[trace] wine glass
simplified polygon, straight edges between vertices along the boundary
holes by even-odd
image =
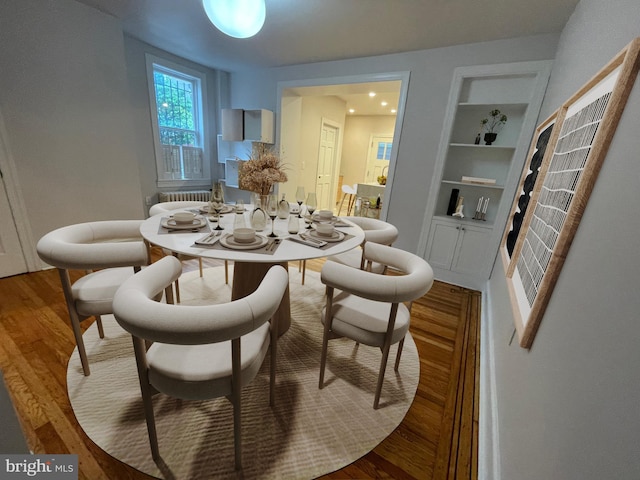
[[[301,206],[305,199],[305,190],[303,186],[298,186],[297,188],[295,197],[297,202],[299,206],[298,218],[302,218],[301,213]]]
[[[224,192],[221,183],[215,183],[213,186],[212,192],[209,205],[209,211],[213,210],[216,214],[217,225],[215,230],[224,230],[220,225],[220,212],[222,211],[224,204]]]
[[[278,237],[274,232],[274,221],[277,216],[278,212],[278,204],[277,195],[272,194],[267,196],[268,198],[266,207],[266,211],[272,221],[272,232],[267,236],[272,237]]]
[[[308,213],[308,224],[307,229],[311,229],[313,227],[311,226],[312,220],[312,216],[317,206],[317,201],[315,192],[312,192],[308,194],[306,201],[306,205]]]

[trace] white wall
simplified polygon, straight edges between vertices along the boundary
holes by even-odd
[[[347,116],[345,126],[345,139],[342,152],[343,158],[341,166],[340,174],[344,176],[343,183],[351,186],[357,183],[362,183],[366,174],[367,158],[369,152],[371,137],[373,135],[389,135],[393,136],[396,120],[396,116],[366,116]]]
[[[454,69],[459,66],[550,59],[554,57],[558,38],[555,34],[531,37],[381,56],[269,69],[263,69],[231,74],[231,107],[267,108],[278,112],[277,97],[277,82],[393,72],[411,71],[402,134],[400,141],[394,183],[397,187],[392,190],[391,198],[387,200],[389,209],[387,219],[399,228],[400,234],[396,246],[411,251],[416,251],[422,227],[422,222],[435,162],[445,109]]]
[[[143,198],[150,196],[152,204],[158,201],[157,194],[160,190],[157,186],[157,176],[151,119],[150,115],[151,111],[146,68],[146,53],[205,74],[207,88],[209,137],[205,150],[205,161],[210,162],[212,178],[224,178],[224,170],[222,164],[218,164],[217,157],[216,136],[219,123],[217,104],[226,109],[228,100],[228,91],[224,91],[228,73],[215,71],[176,56],[133,38],[125,35],[124,42],[130,96],[129,110],[132,116],[135,135],[135,155],[140,168],[141,190]],[[188,188],[162,188],[163,191],[187,190],[192,189]],[[149,210],[145,205],[145,213]]]
[[[640,217],[636,212],[640,199],[640,135],[640,81],[636,81],[617,130],[531,350],[527,351],[508,341],[513,331],[513,321],[501,265],[497,265],[489,285],[490,348],[494,354],[499,444],[498,468],[502,479],[536,480],[640,479],[640,409],[640,331],[639,326],[640,298],[636,288],[640,263],[639,247]],[[563,31],[540,119],[546,118],[640,32],[640,3],[636,0],[582,0]],[[483,478],[499,479],[495,470]]]
[[[143,216],[137,160],[133,152],[132,120],[130,116],[122,32],[119,22],[113,18],[70,0],[3,0],[0,5],[0,109],[4,117],[8,139],[34,240],[58,226],[84,221],[120,218],[139,218]]]

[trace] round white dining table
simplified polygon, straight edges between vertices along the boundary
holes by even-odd
[[[279,241],[272,252],[265,252],[264,248],[252,250],[243,250],[224,247],[219,240],[212,246],[199,246],[195,242],[205,236],[216,228],[217,222],[204,215],[207,225],[197,231],[187,230],[172,231],[162,226],[170,214],[162,213],[149,218],[142,223],[140,230],[143,237],[151,244],[173,252],[198,257],[234,261],[234,271],[232,283],[232,300],[241,298],[255,291],[270,267],[274,265],[281,265],[288,270],[288,262],[326,257],[345,252],[362,245],[365,231],[342,216],[338,225],[336,230],[345,234],[343,241],[329,243],[321,249],[293,241],[291,237],[297,236],[288,233],[288,219],[275,219],[273,227]],[[276,314],[278,318],[278,328],[280,335],[287,331],[291,322],[289,292],[288,287]],[[227,235],[232,235],[237,213],[231,213],[221,215],[220,226],[224,229],[217,238],[222,238]],[[267,236],[271,233],[271,222],[268,218],[266,228],[256,234]],[[250,225],[250,213],[252,209],[250,204],[243,215],[245,224]],[[302,234],[306,226],[303,219],[299,219],[299,230]]]

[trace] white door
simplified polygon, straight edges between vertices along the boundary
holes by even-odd
[[[389,135],[372,135],[369,150],[365,178],[365,183],[372,183],[377,182],[377,178],[383,175],[388,176],[388,171],[391,155],[393,136]]]
[[[318,206],[318,210],[322,209],[333,210],[334,205],[332,199],[334,196],[332,195],[335,177],[335,166],[337,159],[339,132],[339,128],[323,121],[320,139],[316,184],[316,191]]]
[[[28,270],[25,258],[23,254],[17,230],[9,203],[3,178],[0,182],[0,223],[2,226],[0,229],[0,278],[23,273]]]

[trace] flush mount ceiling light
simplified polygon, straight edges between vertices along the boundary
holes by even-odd
[[[259,32],[265,21],[266,11],[265,0],[203,0],[203,7],[209,19],[219,30],[228,35],[235,38],[248,38],[253,36]]]

